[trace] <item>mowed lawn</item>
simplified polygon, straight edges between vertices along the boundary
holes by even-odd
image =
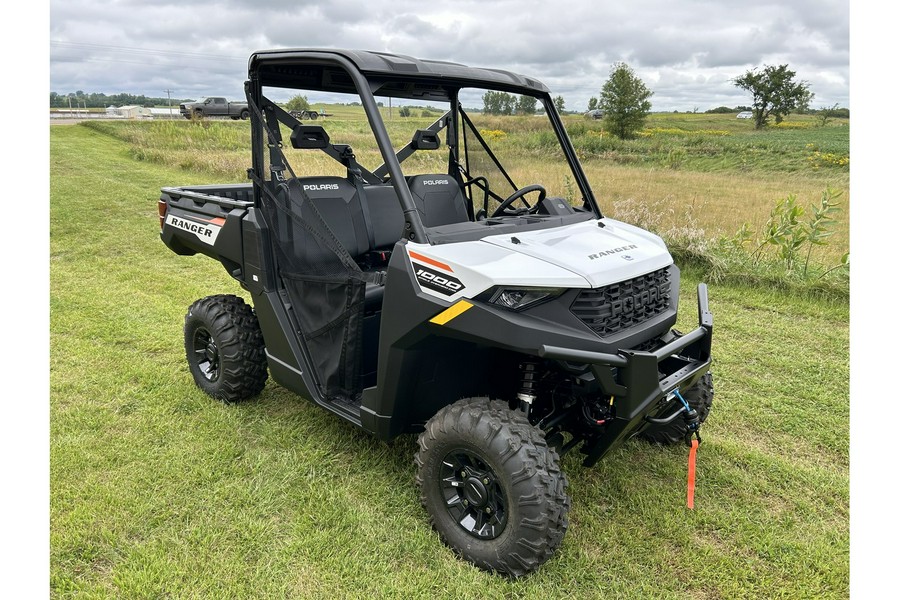
[[[160,186],[222,181],[218,176],[135,160],[126,143],[82,126],[52,126],[51,131],[51,500],[51,594],[58,598],[598,598],[844,598],[849,594],[848,309],[846,302],[814,300],[760,289],[713,286],[715,403],[699,450],[696,510],[685,509],[687,447],[658,448],[633,439],[592,469],[582,469],[577,452],[564,458],[573,501],[568,532],[559,553],[531,577],[513,581],[487,574],[456,558],[429,528],[413,482],[413,435],[386,445],[270,382],[258,399],[239,405],[222,405],[196,390],[185,364],[181,330],[185,309],[199,296],[242,292],[220,265],[205,257],[177,257],[159,241],[156,202]],[[680,323],[684,330],[695,325],[695,277],[685,272]]]

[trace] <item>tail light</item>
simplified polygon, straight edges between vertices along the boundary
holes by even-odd
[[[165,221],[167,210],[167,204],[164,200],[160,199],[158,202],[158,210],[160,226],[160,229],[162,232]]]

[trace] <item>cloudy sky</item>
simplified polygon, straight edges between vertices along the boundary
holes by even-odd
[[[392,52],[471,65],[506,69],[537,77],[565,98],[568,109],[585,109],[589,97],[597,95],[614,61],[627,61],[653,92],[654,110],[704,110],[721,105],[749,104],[749,98],[730,81],[755,65],[788,63],[816,94],[812,106],[849,105],[849,2],[845,0],[789,0],[781,2],[718,0],[543,1],[519,0],[458,0],[445,8],[441,3],[404,0],[268,0],[50,0],[50,90],[62,93],[77,91],[113,93],[124,92],[162,97],[167,89],[180,98],[219,94],[241,99],[247,58],[252,51],[275,47],[340,47]]]

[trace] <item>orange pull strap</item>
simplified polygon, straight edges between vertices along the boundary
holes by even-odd
[[[687,508],[693,510],[694,508],[695,477],[696,465],[696,456],[699,442],[696,438],[691,441],[691,446],[689,454],[688,469],[687,494]]]

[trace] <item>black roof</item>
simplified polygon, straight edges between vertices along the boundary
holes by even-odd
[[[549,88],[536,79],[504,70],[472,67],[450,62],[418,59],[411,56],[379,52],[328,48],[301,48],[297,49],[273,49],[254,52],[249,59],[249,69],[251,76],[256,72],[264,85],[291,85],[302,84],[310,89],[330,91],[345,91],[352,82],[334,72],[335,66],[329,67],[326,63],[347,60],[367,77],[375,76],[390,80],[418,81],[444,85],[455,88],[474,85],[523,92],[550,93]],[[412,93],[403,93],[403,86],[392,85],[380,91],[384,95],[403,97],[417,97]]]

